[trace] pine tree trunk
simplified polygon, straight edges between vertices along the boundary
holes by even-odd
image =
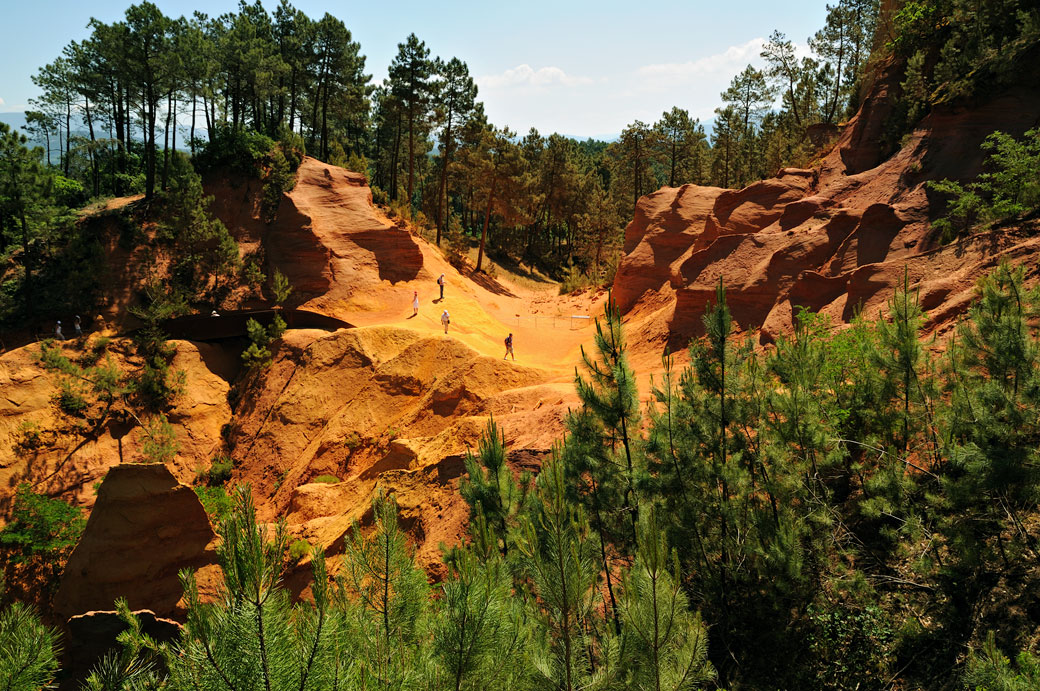
[[[476,264],[476,271],[480,272],[484,253],[487,234],[497,180],[497,176],[493,176],[491,183],[489,194],[481,236],[478,253],[478,258]]]

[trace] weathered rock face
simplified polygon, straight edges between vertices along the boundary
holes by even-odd
[[[282,199],[275,222],[265,230],[263,240],[270,265],[288,277],[295,290],[291,302],[331,314],[351,309],[364,292],[386,281],[391,284],[416,278],[423,266],[423,254],[411,233],[392,224],[372,207],[371,191],[362,176],[308,157],[299,168],[295,188]]]
[[[183,615],[181,584],[178,579],[179,569],[198,569],[200,584],[216,582],[217,570],[213,548],[214,534],[205,511],[192,489],[178,483],[166,467],[159,464],[124,464],[112,468],[105,478],[81,539],[69,559],[54,602],[55,611],[67,617],[93,610],[111,609],[116,598],[125,597],[131,609],[148,609],[163,617]]]
[[[969,111],[938,110],[925,119],[900,151],[883,162],[878,137],[888,109],[889,88],[899,75],[884,73],[862,109],[844,131],[830,154],[813,170],[782,169],[776,177],[735,191],[692,186],[664,189],[641,199],[626,233],[625,254],[615,279],[613,295],[630,316],[652,313],[667,321],[667,345],[673,350],[685,347],[690,338],[703,333],[702,317],[721,278],[734,320],[743,330],[760,329],[760,342],[766,343],[791,330],[798,307],[827,314],[835,325],[850,321],[859,309],[873,315],[885,304],[906,272],[912,286],[920,289],[925,308],[932,312],[928,328],[943,331],[968,303],[977,278],[997,265],[1002,257],[1037,260],[1040,255],[1040,239],[1016,237],[1013,233],[991,233],[974,236],[946,246],[939,246],[930,226],[934,214],[924,181],[942,177],[967,178],[979,172],[984,157],[979,144],[996,128],[1017,136],[1040,120],[1040,93],[1027,89],[1011,90]],[[673,310],[662,310],[662,299],[673,300]]]
[[[115,412],[95,434],[85,420],[61,415],[54,402],[61,377],[45,370],[39,362],[39,346],[31,345],[0,354],[0,432],[0,506],[20,482],[29,481],[36,491],[59,497],[75,505],[89,508],[95,501],[94,485],[116,464],[141,461],[145,435],[135,418]],[[222,443],[221,430],[232,414],[227,401],[228,381],[237,365],[237,358],[210,344],[177,341],[171,368],[185,372],[185,388],[167,415],[177,437],[178,451],[169,469],[181,482],[191,482],[199,470],[206,470]],[[141,365],[127,339],[114,339],[107,349],[114,364],[129,374]],[[71,340],[62,345],[63,354],[73,361],[83,356],[83,348]],[[35,443],[26,444],[25,430],[34,429],[39,434]]]
[[[288,331],[270,368],[249,384],[236,408],[232,453],[236,461],[232,482],[249,482],[257,499],[260,519],[269,521],[285,515],[294,534],[326,547],[334,557],[351,522],[370,510],[371,497],[378,487],[395,494],[417,546],[419,562],[428,568],[440,562],[438,543],[455,544],[468,524],[468,508],[457,492],[458,478],[465,472],[462,459],[467,449],[475,449],[488,415],[494,415],[511,449],[548,449],[560,431],[567,404],[573,404],[572,385],[551,382],[545,371],[483,356],[458,341],[394,327],[368,327],[334,332]],[[323,474],[341,480],[332,484],[312,482]]]

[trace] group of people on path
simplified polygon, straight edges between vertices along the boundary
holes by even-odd
[[[76,315],[73,322],[74,334],[76,338],[82,337],[83,334],[82,329],[81,319],[79,315]],[[66,338],[62,331],[62,324],[59,319],[56,323],[54,331],[55,338],[62,341],[66,340]]]
[[[509,333],[505,340],[506,351],[503,360],[510,356],[515,362],[515,355],[513,352],[513,334]],[[436,282],[439,288],[439,297],[438,302],[444,300],[444,288],[446,283],[445,274],[441,273]],[[450,315],[447,309],[443,309],[440,320],[444,329],[444,334],[448,333],[450,322]],[[417,290],[413,292],[412,306],[413,308],[413,317],[417,316],[419,311],[420,303]]]

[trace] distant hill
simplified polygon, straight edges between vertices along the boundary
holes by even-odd
[[[25,124],[25,116],[24,112],[0,112],[0,121],[13,127],[21,129]]]

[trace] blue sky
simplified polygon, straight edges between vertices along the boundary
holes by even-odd
[[[675,104],[704,120],[710,119],[729,80],[749,62],[758,65],[759,42],[777,28],[801,46],[823,24],[826,0],[743,0],[739,3],[681,0],[672,2],[537,0],[515,3],[475,0],[451,2],[374,2],[298,0],[293,4],[315,19],[327,11],[344,21],[368,58],[367,71],[381,81],[400,41],[414,31],[437,56],[462,58],[477,79],[490,121],[525,133],[532,125],[544,133],[555,131],[576,136],[612,135],[637,118],[650,123]],[[91,16],[109,23],[121,17],[130,0],[21,0],[4,2],[0,38],[0,112],[23,110],[36,91],[30,77],[42,65],[56,58],[67,41],[84,39]],[[236,8],[237,0],[159,0],[156,4],[168,15],[177,16],[201,9],[213,16]],[[271,10],[278,0],[266,0],[265,5]]]

